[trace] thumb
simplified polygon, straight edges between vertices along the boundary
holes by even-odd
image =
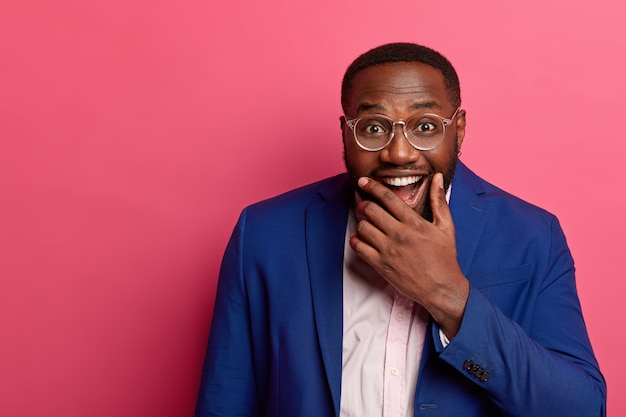
[[[443,173],[436,173],[433,177],[433,182],[430,188],[430,199],[433,218],[433,224],[437,226],[442,226],[451,223],[451,214],[446,199],[446,193],[444,187]]]

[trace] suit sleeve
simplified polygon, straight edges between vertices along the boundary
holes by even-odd
[[[246,218],[244,210],[228,244],[221,267],[211,327],[195,414],[196,417],[223,417],[227,416],[250,417],[259,416],[257,396],[253,367],[250,321],[242,262],[242,238]]]
[[[461,328],[456,337],[444,348],[438,340],[438,327],[433,325],[433,335],[440,358],[473,383],[486,391],[490,399],[505,416],[537,416],[542,415],[554,417],[589,416],[606,416],[606,385],[594,356],[587,334],[576,289],[573,261],[557,219],[553,219],[548,267],[542,276],[531,278],[542,280],[534,300],[524,307],[532,310],[530,325],[525,329],[509,318],[479,289],[472,286]]]

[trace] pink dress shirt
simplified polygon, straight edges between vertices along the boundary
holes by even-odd
[[[342,375],[340,417],[412,417],[414,413],[414,396],[429,313],[420,305],[399,293],[370,266],[356,255],[349,245],[349,236],[356,231],[357,218],[352,210],[349,216],[345,235],[343,277],[343,324]],[[444,347],[451,343],[441,330],[439,336]],[[450,203],[451,185],[446,192],[446,200]]]
[[[356,229],[356,217],[351,213],[348,221],[344,251],[343,289],[344,293],[342,379],[340,417],[362,417],[366,416],[403,417],[413,416],[414,397],[420,360],[425,336],[428,314],[420,305],[400,294],[371,267],[357,256],[349,246],[349,237]]]

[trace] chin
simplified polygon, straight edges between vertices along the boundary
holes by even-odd
[[[427,201],[424,205],[424,207],[420,210],[418,212],[424,219],[432,223],[433,221],[433,215],[430,203],[430,201]]]
[[[376,177],[370,173],[371,174],[358,174],[356,169],[349,164],[347,157],[345,146],[343,155],[344,161],[350,182],[353,187],[359,195],[361,199],[365,200],[376,201],[373,197],[365,192],[358,186],[357,181],[362,176]],[[447,192],[452,182],[458,162],[458,155],[459,151],[458,140],[456,140],[453,151],[450,156],[449,161],[443,174],[444,178],[444,188]],[[424,194],[424,202],[413,209],[422,216],[426,220],[432,223],[433,221],[433,217],[432,208],[430,202],[430,184],[428,184],[428,188]]]

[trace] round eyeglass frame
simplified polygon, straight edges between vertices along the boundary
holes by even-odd
[[[460,108],[458,106],[450,118],[445,118],[439,115],[431,113],[426,113],[418,116],[422,117],[429,116],[437,118],[441,120],[443,125],[443,130],[440,141],[432,147],[424,147],[418,146],[411,142],[411,141],[406,130],[406,121],[407,121],[416,116],[411,117],[406,120],[399,120],[395,121],[387,116],[380,114],[368,114],[363,116],[348,120],[345,114],[346,123],[353,133],[353,137],[357,145],[364,150],[374,152],[382,150],[391,143],[395,135],[396,125],[402,125],[402,129],[404,136],[408,143],[416,149],[422,151],[427,151],[435,149],[442,143],[446,133],[446,127],[450,125],[459,112]],[[384,145],[374,148],[370,148],[365,146],[359,142],[355,128],[356,124],[365,117],[372,117],[374,116],[381,117],[391,122],[392,126],[387,141]]]

